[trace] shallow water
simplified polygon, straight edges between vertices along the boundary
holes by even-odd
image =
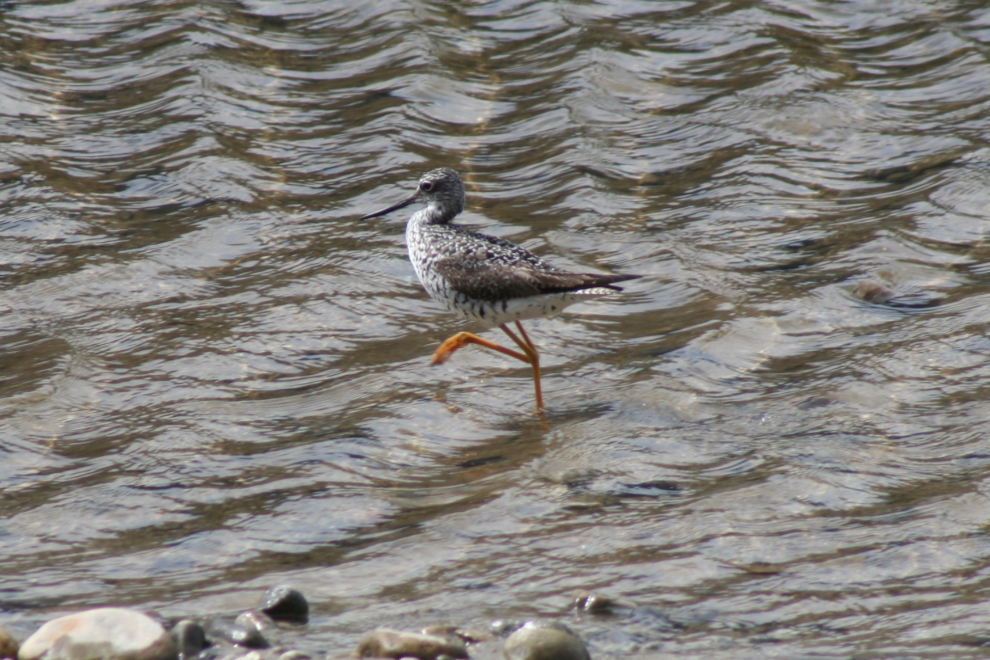
[[[990,640],[990,405],[990,245],[990,12],[978,2],[490,2],[486,3],[80,1],[0,4],[0,606],[0,625],[24,636],[56,612],[113,603],[179,615],[235,614],[275,583],[291,583],[310,597],[311,624],[286,639],[312,654],[346,655],[364,631],[379,625],[413,629],[441,621],[482,627],[495,618],[560,617],[588,640],[594,657],[982,657]],[[468,348],[440,368],[427,364],[436,344],[464,327],[423,293],[405,256],[402,213],[363,222],[358,217],[403,197],[421,173],[442,164],[462,172],[468,187],[467,225],[519,242],[561,266],[644,275],[618,297],[572,307],[566,316],[527,324],[545,360],[546,420],[533,416],[529,371],[497,355]],[[611,618],[572,613],[570,599],[582,588],[632,605]]]

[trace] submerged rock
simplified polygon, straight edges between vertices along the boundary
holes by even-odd
[[[234,621],[235,625],[239,625],[249,629],[257,630],[260,634],[267,630],[275,629],[276,625],[272,619],[264,613],[253,610],[248,610],[238,615]]]
[[[590,660],[590,655],[583,641],[567,626],[558,622],[528,621],[507,639],[504,648],[505,657],[509,660]]]
[[[177,654],[176,640],[155,620],[143,613],[123,608],[100,608],[59,617],[48,622],[26,640],[21,647],[18,656],[19,660],[87,660],[97,658],[104,660],[173,660]]]
[[[367,634],[360,640],[356,653],[361,658],[401,658],[410,657],[422,660],[435,660],[440,656],[448,656],[454,658],[468,658],[466,646],[462,640],[454,636],[443,637],[429,634],[405,632],[388,629],[377,629]]]
[[[574,602],[574,606],[577,611],[592,614],[613,614],[618,605],[616,601],[609,597],[585,592],[581,592],[576,595]]]
[[[275,620],[303,623],[308,621],[308,602],[302,593],[285,585],[281,585],[268,590],[262,597],[257,608]]]
[[[203,627],[198,623],[194,621],[186,619],[180,621],[172,628],[171,633],[176,641],[178,653],[178,660],[192,660],[197,657],[202,650],[207,646],[206,636]]]
[[[256,628],[243,625],[239,622],[232,622],[221,619],[209,620],[205,628],[208,640],[214,643],[221,641],[226,641],[238,646],[256,649],[268,648],[270,645],[262,633]]]

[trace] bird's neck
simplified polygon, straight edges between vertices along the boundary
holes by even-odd
[[[448,210],[439,204],[433,203],[429,203],[426,207],[413,214],[409,221],[409,225],[421,226],[426,225],[447,224],[456,216],[459,211]]]

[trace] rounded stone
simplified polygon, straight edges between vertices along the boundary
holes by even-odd
[[[583,641],[564,624],[557,622],[529,621],[507,638],[504,649],[505,657],[509,660],[590,660],[590,655]]]
[[[284,585],[280,585],[268,590],[262,597],[257,608],[275,620],[305,623],[308,618],[308,603],[304,595],[297,590]]]
[[[207,638],[212,641],[221,640],[229,642],[235,645],[254,649],[269,648],[269,644],[260,630],[237,623],[221,619],[209,620],[206,626]]]
[[[576,610],[586,612],[592,614],[609,614],[613,613],[617,605],[615,601],[608,597],[584,592],[580,592],[575,598],[574,605]]]
[[[176,641],[179,660],[190,660],[197,657],[200,652],[207,646],[206,636],[203,627],[198,623],[194,621],[186,619],[180,621],[172,628],[171,633]]]
[[[98,608],[56,618],[46,623],[23,643],[18,654],[20,660],[88,660],[98,656],[102,660],[173,660],[177,654],[175,638],[170,634],[155,620],[143,613],[123,608]]]
[[[253,610],[248,610],[238,615],[234,621],[235,625],[239,625],[251,629],[257,630],[259,633],[276,627],[274,621],[267,615],[261,612]]]
[[[410,657],[422,660],[436,660],[443,655],[453,658],[468,658],[467,650],[463,641],[455,637],[441,637],[427,634],[406,632],[388,629],[377,629],[367,634],[360,640],[356,653],[360,657],[383,658],[401,658]]]

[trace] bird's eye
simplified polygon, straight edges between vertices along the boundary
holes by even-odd
[[[433,188],[433,183],[431,182],[422,182],[420,185],[420,189],[425,192],[430,192]]]

